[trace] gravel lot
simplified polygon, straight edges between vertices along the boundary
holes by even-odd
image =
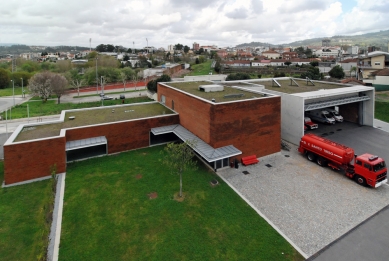
[[[291,152],[284,151],[280,153],[260,158],[260,163],[246,167],[240,165],[239,169],[229,168],[218,171],[218,174],[226,180],[273,223],[283,233],[309,257],[384,207],[389,204],[389,186],[385,185],[375,189],[360,186],[340,173],[327,168],[323,168],[309,161],[297,151],[297,146],[291,145]],[[248,175],[242,174],[243,170],[250,171]],[[266,164],[273,165],[269,169]]]

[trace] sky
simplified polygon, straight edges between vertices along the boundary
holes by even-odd
[[[216,45],[220,47],[231,47],[241,43],[260,42],[280,44],[312,38],[330,37],[336,35],[353,35],[389,29],[389,20],[386,16],[389,12],[389,0],[223,0],[58,0],[5,0],[1,2],[0,23],[0,43],[15,43],[20,44],[53,46],[68,45],[89,46],[90,38],[92,48],[100,44],[121,45],[128,48],[143,48],[148,45],[157,48],[179,43],[191,47],[194,42],[204,45]]]

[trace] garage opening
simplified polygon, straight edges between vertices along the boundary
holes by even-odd
[[[151,146],[168,143],[171,142],[177,141],[180,139],[173,133],[167,133],[156,135],[154,133],[150,132],[150,146]]]
[[[100,156],[107,155],[107,140],[105,136],[101,136],[99,137],[89,138],[80,140],[70,141],[66,143],[66,161],[69,162]]]

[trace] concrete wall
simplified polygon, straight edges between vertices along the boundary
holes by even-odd
[[[266,89],[262,91],[265,92],[281,96],[281,137],[282,139],[292,143],[298,145],[301,139],[304,134],[304,98],[280,92]]]
[[[227,77],[227,75],[224,75],[221,74],[217,75],[210,75],[192,76],[184,76],[184,81],[225,81],[225,80]]]

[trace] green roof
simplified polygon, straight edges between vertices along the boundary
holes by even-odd
[[[55,123],[40,125],[31,125],[24,127],[15,140],[15,142],[49,137],[56,136],[60,136],[60,129],[79,127],[100,124],[145,118],[167,114],[174,114],[173,111],[157,102],[152,102],[150,103],[121,105],[74,110],[66,111],[64,122]],[[75,117],[72,121],[69,117]]]
[[[214,99],[216,103],[234,101],[240,101],[254,98],[258,98],[265,97],[263,94],[246,91],[238,89],[225,85],[221,83],[214,83],[206,81],[192,81],[188,82],[169,82],[164,84],[188,93],[201,98],[211,101]],[[220,85],[224,87],[224,91],[208,92],[200,91],[198,87],[202,85]]]

